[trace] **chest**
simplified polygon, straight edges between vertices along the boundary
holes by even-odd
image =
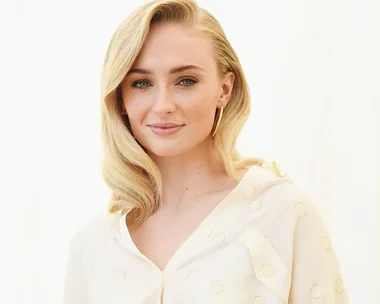
[[[212,205],[203,205],[181,215],[153,217],[138,229],[129,229],[134,243],[141,253],[147,257],[159,268],[165,271],[166,276],[161,276],[142,259],[133,259],[133,263],[125,259],[125,255],[121,256],[122,260],[113,259],[111,267],[94,259],[92,275],[92,297],[95,303],[104,303],[110,300],[110,296],[114,295],[112,303],[122,303],[126,298],[128,303],[133,297],[133,303],[151,303],[154,297],[156,303],[251,303],[265,299],[268,303],[287,303],[283,299],[287,299],[287,290],[289,283],[288,271],[267,241],[265,235],[251,225],[240,224],[250,217],[248,210],[242,205],[227,209],[229,214],[235,214],[234,209],[243,210],[246,217],[242,216],[236,224],[238,229],[233,238],[228,239],[227,246],[219,246],[213,237],[204,237],[203,228],[210,228],[213,236],[223,234],[223,229],[219,230],[208,221],[210,214],[212,222],[220,218],[223,212],[212,213]],[[198,250],[204,246],[196,246],[200,244],[209,244],[212,250],[204,251],[198,254]],[[194,231],[201,232],[191,239],[189,243],[183,244]],[[207,223],[198,229],[205,216]],[[225,225],[225,233],[229,228]]]
[[[183,245],[189,238],[199,227],[202,223],[212,217],[215,210],[227,194],[225,193],[220,193],[212,198],[195,203],[191,208],[184,211],[179,211],[175,213],[164,213],[155,215],[150,218],[142,225],[137,228],[130,228],[129,232],[132,240],[141,253],[151,260],[157,267],[163,270],[173,256],[180,250]]]

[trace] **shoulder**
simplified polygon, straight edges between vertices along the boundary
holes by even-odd
[[[292,251],[295,233],[301,229],[311,230],[323,227],[322,220],[318,211],[312,200],[306,192],[298,185],[283,171],[277,170],[268,163],[263,166],[254,168],[252,167],[245,186],[251,185],[255,192],[249,200],[247,205],[254,208],[247,208],[244,210],[253,210],[254,220],[250,223],[248,231],[255,231],[261,235],[262,240],[267,240],[271,247],[284,263],[289,268],[292,262]],[[249,235],[252,239],[257,238],[255,234]]]
[[[89,218],[81,224],[72,237],[71,243],[75,243],[81,246],[90,247],[96,246],[96,242],[97,243],[102,240],[106,240],[112,238],[117,238],[119,229],[120,217],[120,211],[113,214],[107,213],[106,212]]]
[[[320,217],[318,210],[310,196],[282,170],[281,170],[277,164],[273,163],[266,163],[262,166],[258,166],[250,168],[249,175],[244,186],[247,191],[251,186],[254,191],[251,200],[255,202],[255,206],[260,206],[262,215],[258,219],[258,226],[266,231],[270,229],[272,233],[285,233],[286,231],[291,235],[300,219],[304,222],[314,221],[316,217]]]
[[[278,208],[291,208],[296,207],[298,203],[303,202],[307,205],[312,204],[311,200],[307,193],[289,177],[285,171],[281,169],[277,163],[273,161],[274,162],[265,162],[260,166],[255,166],[250,168],[249,173],[245,187],[251,186],[255,191],[256,196],[264,200],[273,202]]]

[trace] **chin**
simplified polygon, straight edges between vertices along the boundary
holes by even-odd
[[[152,147],[148,148],[149,153],[159,157],[171,157],[180,155],[185,153],[188,151],[182,146],[171,147],[165,146],[159,147],[155,146],[157,147]]]
[[[142,143],[148,153],[160,157],[170,157],[179,156],[188,153],[196,148],[203,143],[203,140],[200,141],[195,139],[194,137],[190,138],[180,138],[180,137],[169,139],[170,138],[164,139],[160,139],[148,137],[144,137]]]
[[[146,149],[148,153],[159,157],[169,157],[178,156],[187,153],[194,148],[195,143],[191,143],[188,141],[182,141],[178,140],[172,141],[158,141],[152,140],[149,145],[146,145]]]

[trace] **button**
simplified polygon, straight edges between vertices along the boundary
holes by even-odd
[[[274,270],[272,265],[268,263],[264,263],[261,268],[263,276],[264,276],[268,278],[269,278],[273,277],[274,273]]]
[[[323,238],[322,244],[325,251],[329,251],[330,249],[330,244],[329,240],[325,235]]]
[[[209,229],[207,229],[206,231],[205,229],[204,236],[206,237],[210,237],[212,233],[213,232]]]
[[[343,282],[340,278],[336,283],[336,292],[339,294],[343,293]]]
[[[311,289],[311,295],[313,299],[317,299],[321,297],[322,292],[321,288],[318,284],[314,284]]]
[[[247,186],[245,190],[246,194],[250,196],[254,193],[254,188],[251,186]]]
[[[214,241],[218,242],[219,243],[224,241],[225,237],[224,235],[220,235],[222,236],[218,236],[214,237]]]
[[[188,269],[180,269],[178,272],[180,277],[183,278],[185,278],[189,276],[191,271]]]
[[[259,296],[258,296],[254,297],[254,298],[252,303],[255,304],[265,304],[266,302],[263,297]]]
[[[299,217],[304,217],[306,215],[307,211],[304,203],[302,202],[298,202],[295,207],[297,210]]]
[[[223,292],[224,290],[222,282],[219,280],[212,282],[212,288],[215,293],[219,294]]]
[[[249,204],[249,205],[252,209],[256,211],[257,210],[259,210],[262,206],[262,201],[260,200],[256,200],[258,201],[254,201]]]

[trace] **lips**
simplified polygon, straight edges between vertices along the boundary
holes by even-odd
[[[173,134],[179,131],[183,126],[184,125],[164,123],[166,124],[157,124],[149,125],[149,126],[153,132],[154,133],[158,135],[168,135]]]
[[[150,127],[159,128],[171,128],[183,126],[181,124],[171,123],[156,123],[158,124],[153,124],[149,125]]]

